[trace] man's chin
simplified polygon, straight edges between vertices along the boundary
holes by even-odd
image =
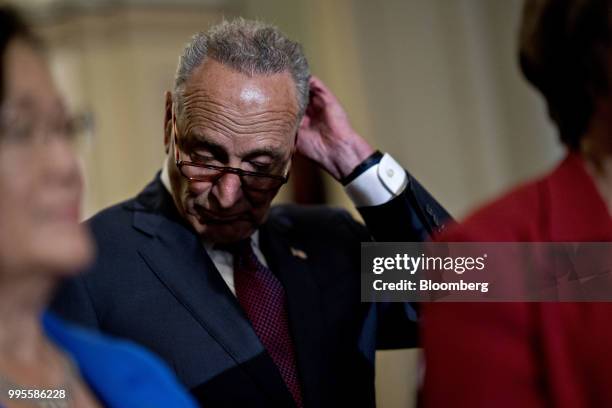
[[[224,244],[236,242],[251,236],[256,229],[256,226],[251,221],[243,220],[237,220],[225,223],[217,222],[205,222],[205,223],[198,221],[192,223],[196,231],[205,241]]]

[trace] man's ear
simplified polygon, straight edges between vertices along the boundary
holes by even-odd
[[[173,100],[171,91],[165,91],[165,104],[164,127],[164,140],[165,152],[168,153],[170,148],[172,129],[172,112]]]

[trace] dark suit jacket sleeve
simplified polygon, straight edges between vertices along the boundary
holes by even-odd
[[[65,280],[61,285],[51,305],[51,310],[62,316],[78,323],[83,326],[93,329],[99,329],[99,324],[95,309],[85,282],[82,276],[78,276],[73,278]]]
[[[402,194],[390,201],[380,206],[365,207],[358,208],[360,213],[366,222],[367,232],[360,232],[362,241],[374,240],[384,242],[418,242],[428,240],[434,234],[439,233],[452,218],[448,213],[428,192],[422,185],[407,172],[408,182],[406,187]],[[375,348],[380,349],[391,349],[418,346],[418,330],[417,319],[418,305],[407,303],[380,303],[372,304],[371,319],[366,319],[364,330],[376,332]]]
[[[452,218],[449,214],[411,174],[406,172],[408,180],[406,188],[399,196],[384,204],[378,206],[362,207],[358,209],[364,220],[372,237],[377,241],[384,242],[420,242],[430,239],[432,235],[439,233]]]

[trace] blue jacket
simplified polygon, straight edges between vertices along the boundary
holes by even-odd
[[[168,408],[195,408],[195,404],[172,374],[160,360],[141,347],[129,342],[114,339],[70,324],[48,312],[43,316],[43,324],[47,334],[59,347],[72,356],[78,367],[82,376],[93,392],[106,407],[129,408]]]

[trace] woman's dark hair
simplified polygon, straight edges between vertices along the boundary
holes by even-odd
[[[27,42],[36,48],[40,48],[40,42],[31,30],[25,21],[15,9],[9,6],[0,4],[0,105],[4,99],[4,91],[5,74],[4,72],[6,51],[12,39],[19,38]]]
[[[586,131],[594,111],[597,98],[609,93],[609,71],[611,42],[612,0],[525,0],[520,37],[519,59],[523,75],[545,96],[550,117],[557,124],[562,142],[571,149],[578,149],[581,137]]]

